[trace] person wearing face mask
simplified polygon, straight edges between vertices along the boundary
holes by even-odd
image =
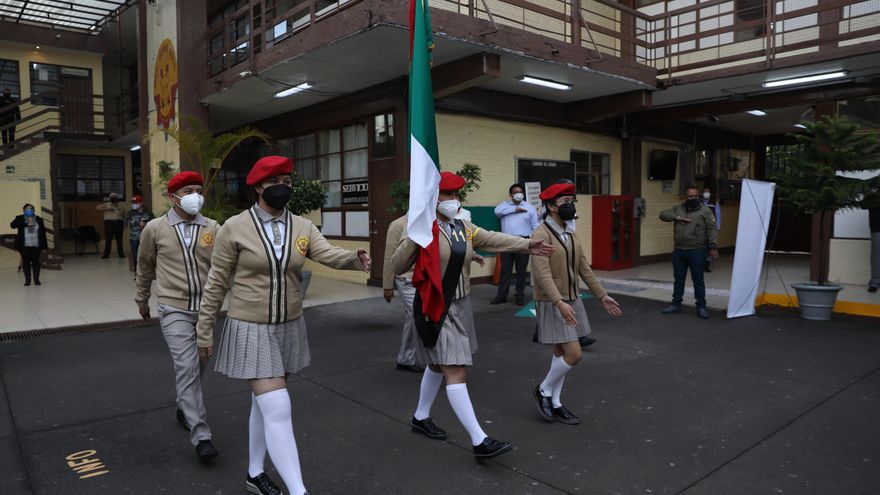
[[[686,189],[686,201],[660,213],[659,218],[665,222],[674,222],[674,247],[672,258],[674,277],[674,289],[672,303],[662,310],[663,314],[681,313],[685,282],[688,269],[691,273],[698,317],[706,320],[709,316],[706,306],[704,274],[704,263],[708,256],[715,260],[719,259],[718,244],[718,231],[716,227],[714,212],[702,203],[699,190],[692,186]]]
[[[30,286],[32,279],[35,285],[41,285],[40,277],[41,259],[41,252],[48,249],[46,233],[43,219],[35,214],[35,206],[29,203],[22,206],[23,214],[16,216],[10,224],[11,229],[17,229],[14,247],[19,251],[25,278],[24,286]]]
[[[105,240],[105,249],[102,258],[106,260],[109,256],[113,239],[116,240],[118,258],[126,258],[122,244],[122,239],[124,227],[124,211],[116,193],[110,193],[107,202],[97,205],[96,209],[103,213]]]
[[[147,222],[140,233],[136,279],[137,294],[135,300],[140,314],[145,320],[150,318],[149,302],[152,282],[156,281],[157,309],[161,329],[171,355],[174,369],[177,398],[177,420],[190,434],[190,440],[199,459],[206,462],[219,454],[212,442],[212,433],[207,421],[201,383],[204,367],[200,363],[196,343],[196,323],[203,298],[203,288],[209,272],[216,237],[220,228],[217,222],[200,214],[203,203],[203,177],[196,172],[184,171],[173,176],[167,184],[168,198],[173,206],[166,214]]]
[[[571,184],[554,184],[542,191],[539,197],[543,201],[545,214],[543,224],[533,232],[532,238],[555,247],[555,251],[549,258],[533,257],[532,262],[535,284],[536,313],[539,343],[553,345],[551,365],[546,377],[533,391],[539,414],[546,421],[574,425],[579,423],[578,417],[562,405],[560,398],[565,377],[580,360],[583,355],[579,338],[585,337],[591,332],[584,305],[580,297],[579,280],[584,280],[593,295],[611,316],[621,316],[622,311],[618,303],[608,295],[590,268],[585,252],[577,236],[567,223],[576,217],[575,185]]]
[[[131,209],[126,213],[125,218],[129,231],[131,261],[131,269],[136,272],[138,252],[140,241],[141,232],[148,222],[154,218],[153,214],[143,203],[143,197],[139,195],[133,195],[131,202]]]
[[[472,365],[472,354],[478,349],[469,294],[470,264],[475,248],[493,252],[529,252],[537,256],[549,256],[554,249],[539,241],[484,230],[467,221],[454,219],[460,208],[458,192],[465,184],[464,178],[449,172],[442,172],[439,185],[439,201],[433,226],[433,242],[426,248],[422,248],[408,237],[402,238],[392,257],[394,273],[402,274],[415,268],[413,282],[417,289],[413,305],[414,321],[419,338],[416,347],[417,362],[427,365],[422,378],[418,406],[411,420],[411,430],[433,439],[442,440],[447,438],[446,432],[431,421],[430,410],[445,378],[447,397],[457,417],[469,434],[476,459],[488,459],[502,454],[513,448],[509,443],[496,440],[486,435],[477,420],[466,385],[466,366]],[[431,315],[441,313],[441,317],[435,321]],[[442,294],[436,294],[441,279]],[[429,294],[423,299],[422,293]]]
[[[2,137],[2,144],[9,148],[13,148],[15,139],[15,123],[21,119],[20,107],[11,107],[19,102],[11,96],[11,90],[8,88],[4,88],[0,100],[0,125]]]
[[[204,364],[214,355],[214,329],[217,316],[225,297],[229,291],[228,313],[217,346],[215,370],[232,378],[248,380],[253,393],[249,421],[249,462],[245,482],[246,488],[253,493],[274,494],[282,492],[264,473],[264,460],[267,452],[291,494],[300,495],[306,492],[302,476],[292,422],[290,397],[285,383],[288,377],[308,366],[311,361],[300,288],[303,265],[309,259],[335,269],[370,271],[371,259],[365,250],[347,250],[330,244],[311,221],[291,213],[287,207],[292,193],[292,160],[279,156],[268,156],[259,159],[247,175],[246,184],[253,187],[258,197],[257,203],[247,210],[227,220],[219,235],[207,281],[197,329],[200,358]]]
[[[534,207],[525,201],[524,188],[522,184],[516,183],[509,187],[510,199],[502,202],[495,207],[495,214],[500,220],[502,233],[528,238],[539,225],[538,216]],[[517,305],[523,305],[526,275],[529,258],[528,254],[514,253],[500,253],[501,266],[499,283],[496,296],[491,300],[491,304],[504,304],[507,300],[514,264],[516,269],[515,301]]]

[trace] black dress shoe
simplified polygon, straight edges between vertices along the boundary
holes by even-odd
[[[697,315],[702,319],[707,319],[709,318],[709,314],[706,308],[702,307],[701,308],[697,308]]]
[[[38,286],[42,285],[40,281],[39,280],[35,280],[34,283],[37,287]]]
[[[435,425],[430,417],[418,421],[414,416],[411,420],[411,430],[414,432],[423,434],[432,439],[443,440],[447,439],[447,435],[446,431]]]
[[[533,395],[536,401],[539,414],[543,419],[549,422],[553,422],[555,420],[552,412],[552,399],[543,395],[539,384],[533,391]]]
[[[101,258],[104,259],[108,259],[109,257],[109,255],[105,254],[106,255],[102,255]]]
[[[481,460],[496,457],[512,449],[512,445],[507,442],[499,441],[487,436],[481,444],[473,447],[473,451],[476,458]]]
[[[29,281],[25,281],[24,286],[30,286],[31,284],[32,283],[28,280]]]
[[[182,410],[178,408],[176,412],[176,418],[178,422],[185,430],[190,431],[191,429],[187,422],[184,414]]]
[[[246,480],[246,488],[248,492],[260,495],[283,495],[283,491],[276,484],[271,481],[265,473],[260,473],[259,475],[253,478],[247,475]]]
[[[581,336],[583,337],[579,337],[579,342],[581,347],[584,348],[589,346],[593,344],[597,341],[597,339],[589,337],[590,336]]]
[[[560,405],[559,407],[553,407],[552,410],[553,417],[558,421],[565,424],[571,425],[575,425],[579,424],[579,418],[566,408]]]
[[[495,305],[503,303],[506,303],[508,297],[504,296],[497,296],[491,300],[489,304]]]
[[[397,363],[395,368],[398,370],[420,373],[424,371],[424,368],[414,364],[410,365],[407,364]]]
[[[218,455],[218,452],[210,440],[203,440],[199,441],[195,448],[197,455],[201,461],[206,462],[212,459]]]
[[[675,304],[671,304],[665,308],[661,311],[664,314],[675,314],[680,313],[682,312],[681,307],[681,306]]]
[[[869,286],[868,291],[868,292],[873,293],[877,292],[878,288],[877,286]]]

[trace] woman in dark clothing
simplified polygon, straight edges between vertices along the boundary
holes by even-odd
[[[18,216],[10,223],[10,227],[18,230],[15,242],[15,247],[21,255],[25,278],[25,286],[31,286],[32,274],[35,285],[41,285],[40,279],[41,251],[48,248],[46,234],[43,219],[35,214],[35,206],[26,203],[23,207],[23,214]]]

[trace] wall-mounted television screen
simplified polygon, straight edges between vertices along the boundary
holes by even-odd
[[[650,152],[648,175],[649,180],[658,180],[665,181],[674,180],[676,175],[676,167],[678,160],[678,151],[655,149]]]

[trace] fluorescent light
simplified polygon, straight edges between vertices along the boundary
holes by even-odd
[[[746,112],[746,113],[757,116],[765,116],[766,114],[766,112],[759,110],[750,110]]]
[[[797,124],[792,125],[797,128],[803,129],[807,129],[808,128],[804,125],[799,123]]]
[[[524,75],[517,78],[520,81],[526,83],[550,88],[554,89],[567,91],[572,89],[572,84],[562,83],[558,82]]]
[[[849,71],[844,70],[835,72],[794,78],[774,81],[770,81],[763,83],[763,87],[768,87],[768,88],[791,85],[828,80],[846,77]]]
[[[137,151],[141,149],[141,145],[135,145],[130,148],[130,151]]]
[[[313,83],[305,82],[298,85],[279,92],[274,95],[275,98],[281,98],[309,89],[313,87]]]

